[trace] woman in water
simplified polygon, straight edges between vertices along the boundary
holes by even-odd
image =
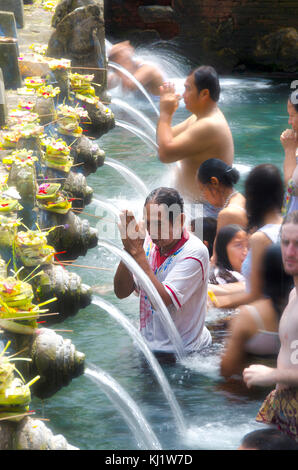
[[[247,226],[247,220],[245,208],[245,199],[242,194],[234,189],[234,185],[238,182],[240,175],[238,171],[225,163],[221,160],[214,158],[210,158],[201,164],[197,174],[198,182],[203,199],[213,206],[218,209],[217,224],[217,233],[223,226],[231,224],[237,224],[244,228]]]
[[[267,249],[264,257],[263,270],[262,275],[264,280],[263,297],[249,305],[244,305],[239,308],[239,312],[230,321],[229,336],[224,353],[221,358],[221,375],[227,378],[233,375],[241,373],[249,354],[264,356],[274,356],[278,354],[280,346],[278,330],[280,317],[288,301],[289,294],[293,286],[293,281],[292,277],[286,274],[283,267],[280,245],[274,244]]]
[[[252,169],[247,178],[245,184],[246,211],[248,219],[248,232],[251,233],[249,240],[249,251],[242,265],[242,273],[245,278],[245,291],[239,291],[239,284],[228,284],[226,291],[222,286],[220,291],[216,291],[216,286],[212,287],[213,294],[217,295],[216,304],[217,308],[233,308],[256,301],[262,297],[263,287],[263,280],[261,274],[264,254],[269,245],[278,242],[280,229],[282,220],[281,209],[283,200],[284,190],[283,182],[279,171],[277,167],[271,164],[261,164]]]
[[[284,167],[284,171],[285,183],[287,187],[285,202],[283,209],[284,215],[298,209],[298,92],[296,91],[291,94],[288,100],[287,108],[289,116],[289,120],[288,122],[292,127],[292,129],[286,129],[281,135],[280,140],[285,152]]]
[[[224,284],[229,283],[244,282],[245,280],[241,272],[241,268],[248,251],[248,238],[247,234],[239,225],[231,224],[221,228],[217,235],[216,248],[216,264],[210,268],[209,283],[214,284]]]

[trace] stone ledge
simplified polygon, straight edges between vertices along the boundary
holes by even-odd
[[[138,8],[138,12],[144,23],[151,23],[149,24],[164,22],[171,22],[175,21],[175,15],[174,11],[171,7],[167,6],[159,6],[151,5],[149,6],[141,6]]]

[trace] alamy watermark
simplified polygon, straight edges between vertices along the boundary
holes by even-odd
[[[184,227],[193,232],[203,241],[203,205],[199,203],[185,204],[183,213],[185,217],[181,217],[181,208],[177,203],[170,206],[163,204],[154,204],[150,203],[146,211],[145,208],[139,217],[132,214],[119,211],[119,216],[103,207],[97,206],[95,215],[100,219],[96,226],[99,238],[105,238],[115,242],[127,237],[133,240],[141,237],[145,238],[146,232],[150,235],[151,239],[168,240],[169,238],[180,239]]]
[[[295,80],[291,82],[290,88],[294,90],[291,94],[291,103],[294,104],[298,104],[298,80]]]

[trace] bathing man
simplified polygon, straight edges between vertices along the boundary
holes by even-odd
[[[234,151],[233,138],[228,124],[217,104],[220,94],[219,78],[213,67],[207,66],[202,66],[190,73],[185,82],[185,90],[183,96],[186,108],[193,115],[181,123],[172,128],[172,121],[174,114],[178,107],[179,99],[172,84],[166,83],[160,88],[160,117],[157,127],[157,141],[159,148],[159,160],[164,163],[170,163],[177,162],[174,172],[174,186],[181,194],[186,202],[201,202],[199,187],[195,177],[201,163],[210,158],[216,158],[221,159],[229,165],[233,165]]]
[[[288,304],[284,311],[280,321],[279,332],[281,346],[277,361],[277,367],[273,368],[261,365],[253,365],[243,370],[243,377],[245,382],[249,388],[253,386],[267,386],[276,385],[276,388],[268,395],[257,416],[256,420],[270,424],[276,424],[280,430],[288,434],[298,442],[298,319],[297,315],[298,309],[298,211],[292,211],[284,220],[282,225],[281,240],[281,246],[284,270],[293,277],[295,286],[290,294]]]
[[[134,56],[134,49],[128,41],[123,41],[125,42],[118,43],[112,46],[109,52],[109,60],[118,64],[125,68],[129,72],[138,80],[149,93],[158,96],[160,93],[160,87],[164,81],[161,71],[154,65],[136,60]],[[116,71],[108,74],[108,88],[113,88],[121,83],[123,89],[127,91],[134,91],[138,89],[134,81],[121,72]]]
[[[155,287],[166,306],[179,333],[186,353],[198,351],[211,344],[211,336],[205,325],[209,262],[209,256],[207,248],[195,235],[188,233],[184,226],[183,200],[177,191],[172,188],[157,188],[150,193],[145,202],[144,209],[145,222],[143,228],[137,224],[133,215],[127,211],[123,211],[119,227],[124,248],[134,259],[147,275]],[[137,281],[123,262],[120,262],[114,278],[114,290],[117,297],[121,299],[127,297],[136,290],[140,296],[140,329],[142,334],[146,339],[151,350],[157,353],[176,353],[162,322],[159,312],[151,303],[145,291],[139,286]]]

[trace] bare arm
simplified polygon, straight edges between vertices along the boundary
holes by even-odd
[[[143,245],[144,239],[141,230],[135,220],[134,215],[127,211],[124,211],[120,216],[120,222],[119,227],[122,238],[122,241],[125,249],[134,259],[147,275],[157,290],[166,306],[171,305],[172,304],[172,300],[162,283],[158,281],[146,257]],[[132,293],[134,289],[134,285],[133,276],[123,263],[121,262],[115,275],[116,283],[116,287],[115,294],[121,298],[126,297]],[[115,285],[115,279],[114,281],[114,287]]]
[[[296,150],[298,147],[298,142],[297,137],[292,129],[286,129],[281,135],[280,140],[285,152],[285,156],[283,168],[284,170],[284,176],[285,184],[288,184],[288,182],[292,177],[293,174],[296,167]]]
[[[255,386],[271,386],[277,384],[282,384],[291,387],[298,387],[298,368],[294,369],[284,369],[272,368],[262,365],[253,365],[243,370],[243,378],[248,388]]]
[[[193,116],[179,125],[172,128],[172,122],[173,116],[178,107],[179,95],[175,94],[174,86],[170,84],[166,84],[160,88],[160,115],[157,127],[157,142],[159,146],[159,158],[164,163],[172,163],[180,160],[186,157],[194,156],[201,152],[205,151],[210,145],[214,139],[214,129],[210,120],[206,118],[198,121]],[[192,119],[192,125],[189,125]]]
[[[120,262],[115,275],[114,278],[114,291],[116,296],[120,299],[122,299],[128,297],[135,289],[135,285],[134,281],[133,276],[126,266],[123,262]]]
[[[221,375],[227,378],[233,375],[241,373],[243,369],[244,361],[246,356],[245,349],[245,344],[248,339],[254,335],[256,328],[252,318],[246,311],[245,305],[243,306],[238,314],[230,322],[230,332],[224,353],[221,358]]]

